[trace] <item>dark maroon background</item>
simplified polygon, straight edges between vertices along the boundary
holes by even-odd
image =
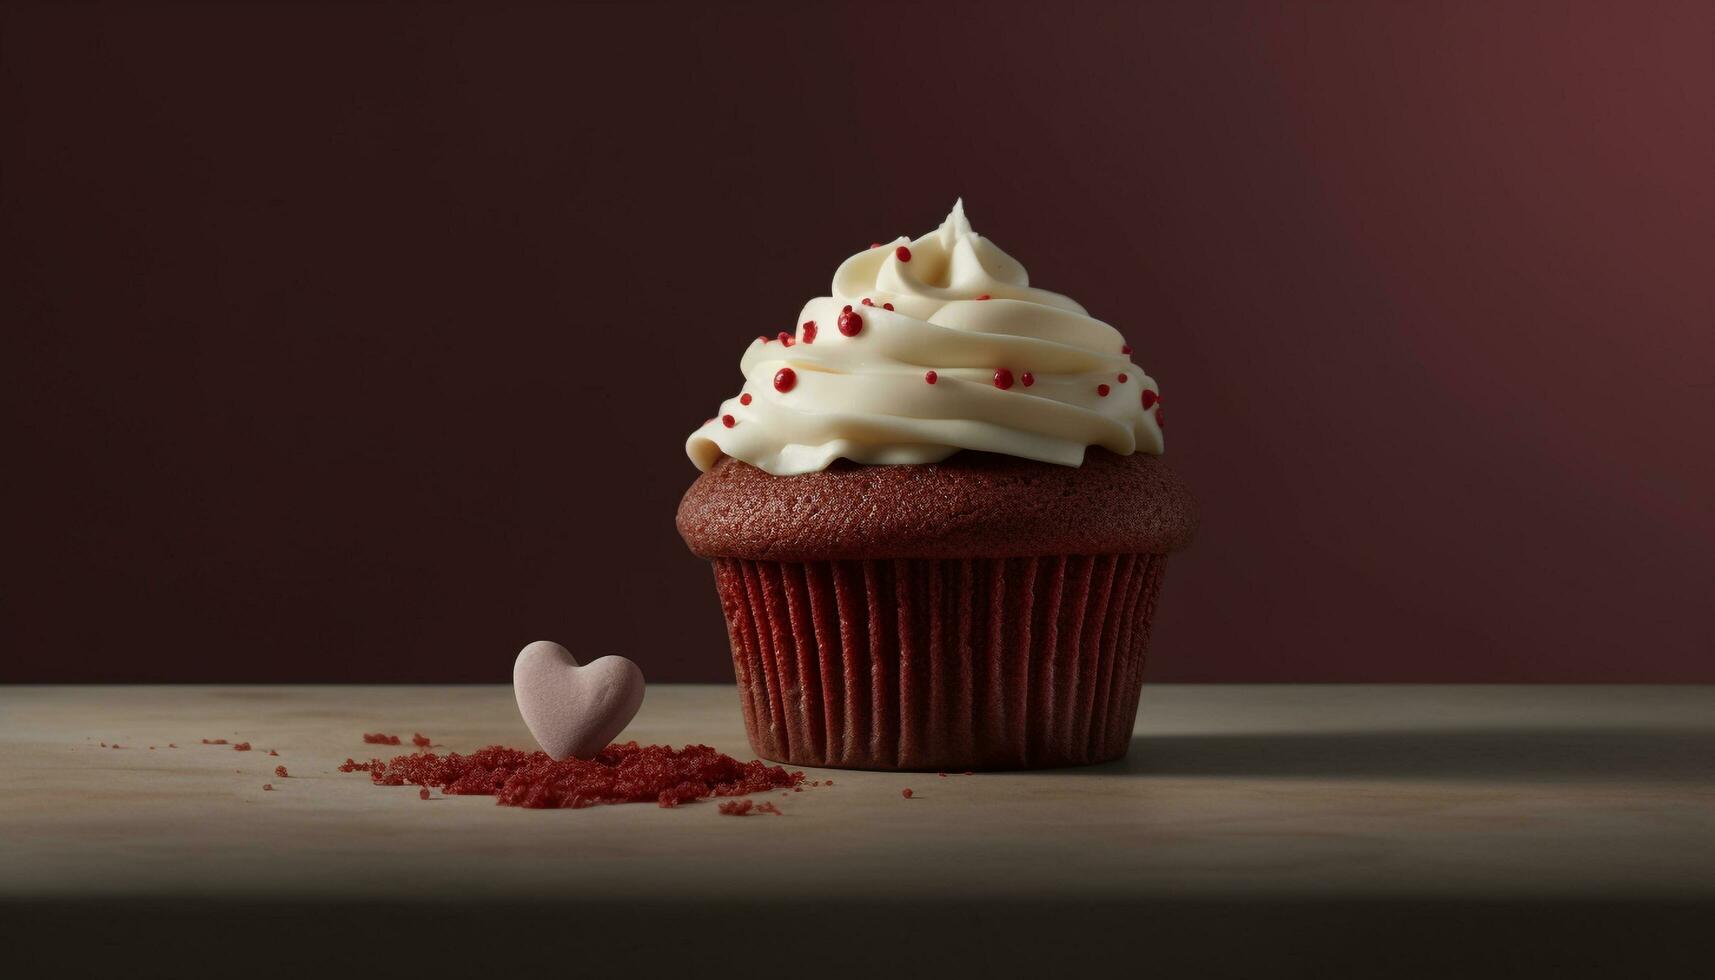
[[[5,7],[0,72],[6,506],[0,680],[504,680],[521,643],[555,637],[585,656],[623,651],[657,681],[731,676],[709,569],[682,550],[671,515],[693,471],[682,439],[737,383],[746,338],[787,328],[844,257],[874,240],[929,231],[962,194],[977,228],[1129,336],[1172,403],[1169,457],[1201,494],[1205,529],[1168,575],[1151,668],[1154,680],[1715,681],[1715,285],[1715,7],[1702,3],[1238,4],[981,6],[634,4],[557,8],[374,6]]]

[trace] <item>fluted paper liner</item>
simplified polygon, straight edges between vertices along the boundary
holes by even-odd
[[[1130,554],[963,560],[918,559],[778,562],[724,558],[714,560],[750,744],[765,759],[803,766],[916,770],[1019,769],[1096,763],[1125,755],[1135,720],[1149,629],[1165,560],[1163,555]]]

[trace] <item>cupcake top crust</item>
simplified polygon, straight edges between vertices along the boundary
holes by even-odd
[[[722,458],[694,482],[680,503],[676,525],[691,550],[700,556],[785,561],[909,558],[959,559],[1071,554],[1169,553],[1190,543],[1197,521],[1196,507],[1185,485],[1156,454],[1121,455],[1092,446],[1080,467],[1055,466],[1004,455],[965,451],[937,464],[904,466],[867,466],[841,461],[812,473],[779,478],[740,460]]]
[[[797,330],[753,340],[741,358],[744,386],[687,439],[686,451],[698,468],[709,473],[724,459],[737,460],[775,477],[824,472],[838,459],[863,464],[922,464],[938,462],[965,450],[1075,467],[1086,465],[1086,447],[1099,447],[1112,455],[1160,454],[1163,449],[1160,389],[1136,364],[1125,336],[1065,296],[1031,287],[1023,266],[970,228],[960,201],[937,230],[918,239],[878,243],[846,260],[835,274],[832,295],[810,300],[799,316]]]

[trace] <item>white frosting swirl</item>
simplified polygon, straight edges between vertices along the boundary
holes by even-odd
[[[835,273],[832,296],[813,299],[803,308],[796,342],[757,338],[742,356],[745,387],[687,440],[687,452],[699,469],[708,470],[724,453],[779,476],[818,471],[839,457],[866,464],[930,463],[966,448],[1073,466],[1081,465],[1086,447],[1095,444],[1120,454],[1163,451],[1158,386],[1130,359],[1124,336],[1065,296],[1030,287],[1023,266],[970,228],[960,201],[937,231],[909,243],[902,238],[851,257]],[[848,337],[838,326],[847,306],[861,319],[861,329]],[[776,376],[784,368],[795,376],[787,391],[777,390]],[[1000,368],[1010,372],[1014,383],[1006,390],[996,382]]]

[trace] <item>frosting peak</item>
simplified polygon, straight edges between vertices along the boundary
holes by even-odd
[[[857,296],[881,293],[947,302],[960,299],[973,300],[979,296],[1019,299],[1083,314],[1085,309],[1071,299],[1052,292],[1029,288],[1029,276],[1022,264],[971,229],[960,198],[939,229],[912,242],[901,238],[880,249],[871,249],[848,258],[836,272],[833,287],[836,296]],[[897,252],[901,244],[908,248],[909,260],[902,260]]]
[[[834,277],[832,296],[813,299],[802,310],[798,335],[755,339],[742,357],[745,388],[687,440],[687,453],[705,471],[724,453],[777,475],[816,471],[841,457],[868,464],[931,463],[967,448],[1074,466],[1081,464],[1086,446],[1099,445],[1117,453],[1162,452],[1158,386],[1131,361],[1124,336],[1066,296],[1031,287],[1025,267],[971,228],[960,200],[937,230],[915,240],[899,239],[858,253],[841,264]]]

